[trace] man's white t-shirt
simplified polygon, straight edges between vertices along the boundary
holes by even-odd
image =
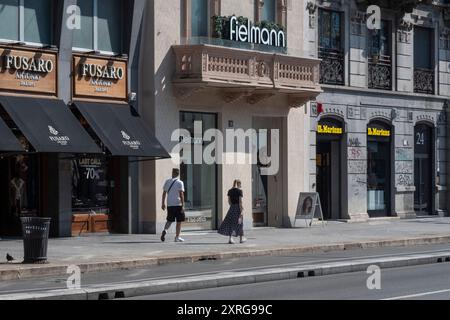
[[[180,196],[180,191],[184,192],[184,184],[181,180],[172,178],[167,180],[166,181],[163,188],[164,191],[167,192],[167,206],[169,207],[178,206],[182,206],[182,204]],[[169,190],[170,187],[170,192]]]

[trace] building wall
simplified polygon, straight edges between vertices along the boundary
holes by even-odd
[[[309,126],[304,108],[289,109],[286,96],[277,95],[253,105],[249,104],[243,99],[230,103],[224,102],[222,89],[209,89],[196,92],[184,100],[176,99],[171,81],[174,74],[174,57],[171,46],[181,43],[180,24],[181,20],[180,1],[172,0],[164,1],[156,0],[147,7],[143,34],[148,39],[155,39],[144,43],[141,55],[141,64],[147,72],[141,72],[140,87],[140,98],[146,107],[144,115],[155,131],[157,137],[167,150],[171,151],[176,144],[171,139],[172,132],[180,127],[179,111],[192,111],[216,113],[218,118],[218,127],[223,133],[227,129],[250,129],[254,127],[256,117],[262,117],[265,129],[280,129],[280,160],[282,164],[277,175],[268,177],[269,194],[273,200],[269,203],[269,225],[274,226],[290,225],[297,208],[298,195],[300,191],[307,191],[308,184],[305,173],[309,162],[302,156],[307,149]],[[158,232],[164,227],[166,214],[160,208],[163,182],[170,176],[171,168],[179,166],[171,160],[141,163],[140,190],[141,232]],[[252,166],[248,164],[224,164],[218,166],[218,217],[219,223],[228,210],[226,191],[232,187],[233,179],[239,179],[243,182],[244,204],[244,223],[247,229],[252,227]],[[252,1],[233,2],[229,1],[221,1],[221,15],[233,14],[254,17],[254,7]],[[300,4],[293,3],[288,12],[288,29],[299,27],[303,20],[292,14],[300,9]],[[293,47],[298,47],[301,43],[301,29],[291,32],[298,37],[290,36],[289,40]],[[245,157],[251,162],[251,151],[247,150]],[[178,159],[177,152],[171,152],[173,159]],[[228,128],[229,121],[233,121],[234,127]],[[227,141],[225,136],[224,145]]]
[[[405,16],[406,21],[413,23],[408,27],[399,27],[394,13],[382,10],[382,18],[393,22],[392,34],[393,57],[392,62],[392,91],[368,89],[367,28],[363,16],[356,6],[354,1],[315,1],[319,8],[327,8],[339,11],[345,11],[344,26],[345,76],[345,86],[322,85],[324,92],[317,98],[317,102],[323,103],[324,111],[320,116],[313,105],[311,117],[310,175],[311,177],[310,188],[313,192],[316,179],[316,136],[315,132],[318,120],[322,117],[331,116],[341,118],[345,123],[346,129],[345,140],[347,145],[344,156],[347,164],[343,169],[348,171],[344,182],[348,197],[343,208],[342,217],[354,221],[364,220],[368,219],[367,210],[367,124],[373,119],[382,119],[392,124],[395,135],[392,138],[394,145],[392,152],[392,187],[394,191],[391,202],[394,215],[401,217],[414,217],[414,126],[419,122],[426,122],[436,128],[436,160],[434,165],[436,186],[435,211],[441,215],[448,214],[447,205],[443,200],[447,194],[447,156],[448,148],[444,141],[446,132],[446,104],[449,96],[447,70],[448,47],[444,47],[442,39],[446,33],[442,16],[443,7],[431,6],[421,6],[412,13]],[[435,31],[435,95],[414,94],[414,25],[433,27]],[[309,43],[314,43],[317,52],[318,27],[309,25],[304,31]],[[305,18],[309,18],[309,13],[305,11]],[[318,10],[314,15],[317,22]]]

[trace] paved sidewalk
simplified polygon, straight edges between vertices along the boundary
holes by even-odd
[[[312,228],[278,229],[273,228],[255,229],[247,232],[248,243],[243,244],[227,245],[227,238],[212,232],[188,232],[181,235],[186,239],[186,243],[173,243],[173,234],[167,235],[165,244],[160,242],[159,235],[95,235],[62,239],[50,239],[48,255],[49,263],[45,265],[24,265],[20,263],[23,256],[22,240],[0,240],[0,280],[23,278],[51,275],[64,274],[68,265],[74,264],[80,266],[83,272],[87,272],[141,267],[166,263],[194,262],[203,259],[218,259],[232,257],[264,255],[279,255],[304,252],[342,250],[356,248],[391,246],[402,246],[437,243],[450,243],[450,218],[427,218],[410,220],[375,220],[365,223],[350,223],[330,222],[324,227],[317,225]],[[20,262],[11,264],[6,263],[6,252],[11,254]]]

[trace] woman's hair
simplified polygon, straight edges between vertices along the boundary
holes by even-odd
[[[233,184],[233,188],[241,188],[241,181],[237,179],[235,180],[234,180]]]

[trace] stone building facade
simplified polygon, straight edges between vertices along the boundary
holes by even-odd
[[[305,36],[312,55],[322,58],[321,67],[321,83],[323,92],[310,107],[310,190],[323,194],[326,218],[353,221],[365,221],[370,218],[381,217],[396,217],[405,218],[434,215],[448,216],[448,181],[447,104],[450,93],[449,81],[448,10],[447,5],[438,1],[417,6],[411,13],[381,7],[381,30],[373,31],[367,27],[366,7],[353,0],[331,1],[308,1],[305,17]],[[318,132],[317,127],[322,124],[343,128],[342,134],[330,134]]]

